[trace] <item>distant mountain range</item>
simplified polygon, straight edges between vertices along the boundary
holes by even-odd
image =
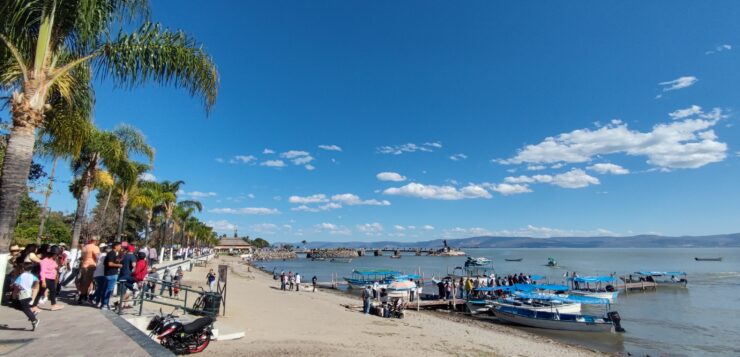
[[[483,236],[458,239],[447,239],[447,245],[456,248],[680,248],[695,247],[699,248],[712,247],[740,247],[740,233],[699,236],[685,236],[675,237],[655,235],[643,235],[615,237],[611,236],[583,237],[562,237],[546,238]],[[308,248],[336,248],[340,247],[351,248],[412,248],[433,249],[443,247],[443,238],[428,241],[410,242],[383,241],[377,242],[308,242]]]

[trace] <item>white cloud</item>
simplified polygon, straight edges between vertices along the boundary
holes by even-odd
[[[271,215],[278,214],[281,212],[277,209],[272,208],[252,207],[245,207],[241,208],[215,208],[208,211],[212,213],[223,214],[228,214],[251,215]]]
[[[683,76],[676,79],[669,81],[660,82],[659,85],[663,87],[664,92],[682,89],[689,87],[696,83],[699,80],[693,76]]]
[[[503,195],[510,195],[526,193],[533,192],[527,185],[521,184],[499,183],[501,184],[491,185],[490,189]]]
[[[284,152],[280,154],[280,158],[281,157],[288,159],[291,159],[304,156],[308,156],[310,154],[309,153],[305,151],[295,150],[289,150],[291,151]]]
[[[377,148],[377,152],[383,154],[388,154],[399,155],[405,153],[410,153],[419,151],[424,152],[433,152],[434,150],[442,147],[441,143],[437,142],[429,142],[419,145],[413,143],[399,144],[401,145],[382,146]]]
[[[215,161],[218,163],[223,163],[226,161],[223,158],[219,157],[214,159],[216,160]]]
[[[505,178],[504,181],[508,183],[518,184],[541,183],[548,183],[552,182],[552,176],[548,175],[538,175],[530,176],[520,175],[522,176],[514,177],[510,176]]]
[[[328,233],[332,235],[351,235],[351,230],[346,227],[337,225],[332,223],[322,223],[314,226],[315,230],[320,233]]]
[[[139,180],[141,181],[156,182],[157,180],[156,176],[153,175],[153,174],[146,172],[139,175]]]
[[[304,166],[305,169],[311,171],[315,169],[315,167],[313,165],[309,164],[308,164]]]
[[[358,231],[367,235],[380,235],[383,231],[384,230],[383,226],[379,223],[375,222],[376,223],[366,223],[361,225],[357,225],[356,227],[357,231]]]
[[[444,186],[426,185],[418,183],[410,183],[404,186],[396,188],[394,187],[384,190],[383,193],[387,195],[395,195],[413,197],[426,199],[453,200],[481,198],[492,198],[491,194],[484,188],[478,185],[470,184],[459,189],[452,186]]]
[[[210,220],[206,222],[206,225],[212,227],[215,231],[220,232],[228,232],[230,233],[237,229],[237,225],[234,224],[226,220]]]
[[[477,227],[469,228],[457,227],[450,229],[443,230],[443,238],[463,238],[477,236],[523,237],[541,238],[564,237],[577,237],[600,236],[617,236],[617,234],[609,230],[600,228],[592,230],[573,230],[534,226],[529,224],[527,227],[513,230],[503,230],[493,231],[483,228]]]
[[[318,147],[321,149],[329,151],[336,151],[341,152],[342,150],[342,148],[336,145],[319,145]]]
[[[468,157],[467,155],[460,153],[458,154],[456,154],[449,157],[449,159],[455,161],[459,161],[467,159]]]
[[[709,55],[721,52],[726,51],[732,50],[732,45],[727,44],[724,44],[717,46],[712,50],[706,51],[705,54],[708,55]]]
[[[425,225],[421,228],[428,231],[436,229],[435,228],[435,227],[430,225]]]
[[[600,184],[599,180],[596,178],[587,174],[586,172],[580,169],[573,169],[565,173],[560,174],[553,176],[552,184],[560,187],[573,189],[586,187],[590,185],[596,185]]]
[[[543,170],[547,168],[545,165],[528,165],[526,169],[529,171],[536,171]]]
[[[342,204],[350,206],[355,205],[365,205],[382,206],[386,206],[390,205],[390,201],[384,200],[380,201],[375,199],[365,200],[360,199],[360,197],[354,194],[348,193],[343,194],[333,195],[331,198],[332,201]]]
[[[400,231],[402,231],[406,230],[406,227],[399,225],[394,225],[394,229]]]
[[[236,162],[247,163],[249,163],[258,159],[254,156],[250,155],[238,155],[233,157]]]
[[[572,163],[588,162],[596,156],[621,153],[632,156],[646,156],[648,164],[668,169],[675,168],[696,168],[726,159],[727,144],[718,141],[711,128],[720,120],[725,117],[719,109],[715,109],[708,113],[700,113],[700,119],[688,119],[655,125],[650,132],[641,132],[629,129],[627,125],[617,120],[595,130],[581,129],[547,138],[540,143],[523,147],[513,158],[497,161],[503,164],[552,164],[561,162]]]
[[[324,203],[329,201],[325,194],[316,194],[308,196],[290,196],[288,200],[290,203],[301,204]]]
[[[392,172],[381,172],[376,175],[376,178],[381,181],[389,181],[398,182],[405,181],[406,177],[399,174],[400,173]]]
[[[281,228],[275,224],[269,223],[261,223],[259,224],[254,224],[249,226],[250,230],[256,233],[265,234],[269,235],[274,234]]]
[[[179,194],[193,198],[197,198],[199,199],[213,197],[217,196],[217,193],[213,192],[204,192],[198,191],[186,192],[181,190],[177,192]]]
[[[669,113],[669,115],[672,119],[677,120],[689,117],[703,113],[702,112],[701,107],[697,105],[692,105],[691,107],[683,109],[679,109],[673,112]]]
[[[268,160],[261,163],[260,162],[260,166],[275,167],[285,167],[285,165],[284,161],[280,160]]]
[[[587,167],[588,170],[595,171],[601,174],[605,174],[609,173],[611,174],[620,175],[629,174],[629,170],[618,165],[610,163],[598,163]]]
[[[305,212],[320,212],[332,210],[342,208],[342,205],[334,202],[330,202],[325,204],[313,207],[304,204],[296,207],[291,208],[292,211]]]
[[[483,236],[487,236],[492,235],[492,232],[484,228],[478,227],[467,228],[459,227],[455,227],[455,228],[443,230],[442,235],[443,238],[457,238],[464,237]]]
[[[275,152],[274,150],[267,148],[265,148],[262,153],[266,155],[270,154],[274,154]]]

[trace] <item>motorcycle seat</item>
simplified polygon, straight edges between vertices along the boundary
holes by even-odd
[[[188,333],[192,333],[196,332],[213,323],[214,319],[210,317],[202,317],[195,320],[194,321],[183,326],[183,332]]]

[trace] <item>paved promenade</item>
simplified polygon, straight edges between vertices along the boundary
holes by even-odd
[[[57,311],[42,310],[39,314],[40,323],[35,332],[30,330],[31,324],[22,312],[6,306],[0,306],[0,356],[125,356],[129,357],[140,356],[172,356],[172,354],[112,312],[104,311],[88,306],[69,305],[69,300],[63,299],[62,303],[66,305],[64,309]],[[48,309],[48,303],[40,307]],[[61,296],[69,292],[68,288]]]

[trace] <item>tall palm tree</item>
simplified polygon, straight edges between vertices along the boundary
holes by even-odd
[[[138,162],[127,160],[122,161],[124,162],[120,162],[111,170],[117,179],[114,189],[118,198],[118,226],[115,239],[120,242],[123,230],[125,217],[125,211],[130,199],[137,196],[138,181],[141,174],[149,170],[149,166]]]
[[[132,207],[144,209],[145,215],[145,245],[148,246],[149,240],[149,232],[152,222],[155,207],[161,204],[163,195],[159,189],[159,185],[153,182],[140,182],[136,195],[132,198],[131,203]]]
[[[186,200],[178,202],[176,206],[173,214],[178,222],[179,226],[180,226],[181,236],[180,236],[182,244],[188,244],[185,240],[188,230],[189,226],[187,224],[190,219],[195,217],[191,216],[196,210],[201,213],[202,209],[202,205],[199,201],[193,200]]]
[[[93,73],[100,79],[110,79],[120,86],[131,88],[150,82],[174,85],[202,98],[208,112],[215,102],[218,84],[218,75],[213,61],[195,40],[183,32],[164,29],[160,24],[150,22],[148,0],[2,0],[0,4],[0,89],[11,93],[10,106],[13,125],[7,146],[0,182],[0,253],[8,249],[21,198],[26,187],[27,175],[32,159],[36,129],[48,125],[55,117],[46,115],[52,107],[64,102],[82,117],[89,117],[94,99],[92,88]]]

